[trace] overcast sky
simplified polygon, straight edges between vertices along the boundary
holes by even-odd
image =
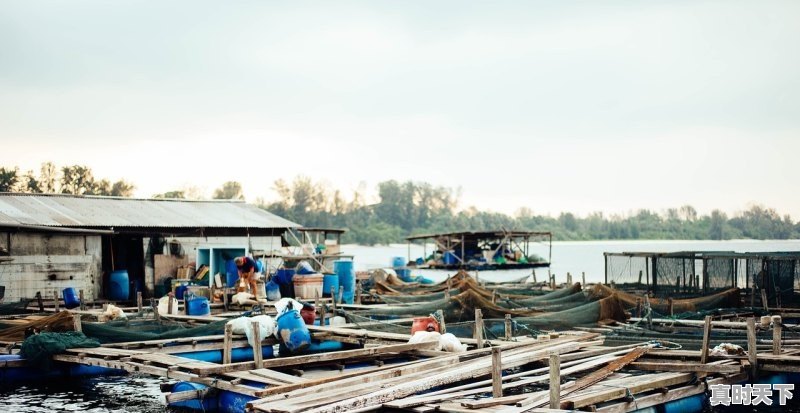
[[[510,213],[524,206],[536,212],[556,214],[561,211],[623,213],[646,207],[658,211],[691,203],[703,214],[716,207],[733,214],[757,202],[800,219],[799,161],[800,157],[800,1],[518,1],[495,2],[435,1],[288,2],[246,1],[3,1],[0,5],[0,165],[36,170],[43,161],[91,166],[97,176],[132,181],[142,198],[194,184],[210,192],[228,179],[242,182],[248,200],[275,198],[271,182],[304,174],[350,193],[362,182],[370,189],[383,179],[416,180],[462,189],[462,205]]]

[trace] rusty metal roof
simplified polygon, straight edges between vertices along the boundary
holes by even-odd
[[[200,201],[165,199],[138,199],[132,198],[43,194],[0,193],[0,226],[33,225],[52,227],[105,228],[148,227],[153,228],[295,228],[299,225],[252,205],[239,201],[224,200]]]

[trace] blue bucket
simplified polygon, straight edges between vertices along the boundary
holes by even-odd
[[[268,301],[277,301],[281,299],[280,285],[271,280],[265,286],[267,298]]]
[[[175,299],[176,297],[179,301],[180,300],[184,299],[184,296],[188,288],[188,284],[181,284],[176,287],[175,292]]]
[[[80,301],[78,293],[75,288],[70,287],[66,288],[62,291],[66,309],[72,309],[80,306]]]
[[[186,301],[186,309],[187,315],[200,316],[210,315],[210,308],[208,299],[204,297],[195,297]]]
[[[323,285],[322,290],[323,296],[331,296],[331,288],[338,292],[338,289],[340,284],[339,280],[339,276],[335,274],[325,274],[323,277]]]
[[[407,263],[404,257],[398,257],[400,256],[396,257],[392,257],[392,267],[395,268],[405,267]]]
[[[108,290],[108,299],[112,301],[127,301],[129,298],[129,278],[127,270],[119,270],[111,272],[109,279],[110,279]]]
[[[301,316],[298,310],[293,309],[285,312],[277,318],[278,338],[286,347],[291,352],[296,352],[307,348],[311,343],[311,338],[310,333]]]

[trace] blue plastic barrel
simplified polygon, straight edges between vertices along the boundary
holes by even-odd
[[[295,309],[286,311],[277,318],[278,337],[290,352],[296,352],[304,349],[310,345],[311,341],[310,333],[301,316],[298,310]]]
[[[297,274],[302,275],[308,275],[316,273],[316,272],[310,264],[306,261],[301,261],[297,266]]]
[[[406,266],[407,263],[405,258],[403,257],[397,256],[399,257],[393,257],[392,260],[392,266],[393,268],[397,268]]]
[[[129,298],[129,276],[127,270],[115,270],[110,275],[110,280],[108,290],[108,299],[112,301],[127,301]]]
[[[75,288],[70,287],[66,288],[62,291],[63,299],[64,297],[65,307],[68,309],[72,309],[80,306],[80,301],[78,293]]]
[[[395,269],[395,271],[398,277],[399,278],[403,281],[408,282],[412,282],[411,275],[411,271],[412,270],[403,268],[404,269]]]
[[[332,287],[337,292],[340,284],[339,276],[335,274],[325,274],[323,277],[323,285],[322,290],[323,296],[331,296],[331,291]]]
[[[186,301],[186,309],[187,315],[199,316],[210,315],[210,308],[208,300],[206,297],[197,297],[197,296]]]
[[[702,393],[696,395],[675,400],[668,402],[663,405],[663,409],[664,413],[691,413],[696,412],[698,413],[704,411],[704,406],[706,402],[706,395]]]
[[[356,279],[353,260],[336,260],[334,263],[334,271],[339,278],[339,284],[343,289],[343,299],[345,303],[352,304],[354,295]]]
[[[238,279],[238,269],[236,265],[234,260],[227,260],[225,265],[226,271],[226,287],[234,287],[236,282]]]
[[[171,403],[168,406],[185,408],[195,410],[212,411],[216,411],[218,406],[217,397],[205,397],[201,399],[193,399]],[[174,393],[185,391],[190,391],[203,390],[207,388],[207,386],[201,384],[189,382],[178,382],[173,386],[172,391]]]
[[[445,251],[443,255],[443,263],[446,265],[453,265],[457,263],[457,259],[454,253],[450,251]]]
[[[238,413],[247,411],[247,403],[248,403],[259,398],[256,397],[230,391],[223,390],[218,392],[219,413]]]

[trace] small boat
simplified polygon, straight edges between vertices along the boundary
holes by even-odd
[[[552,250],[552,233],[546,232],[497,230],[499,231],[459,232],[419,235],[407,237],[409,243],[422,242],[424,247],[424,256],[414,260],[410,256],[406,269],[410,269],[413,274],[438,282],[452,276],[460,270],[466,270],[483,282],[496,283],[537,282],[535,269],[549,269]],[[539,251],[547,256],[547,258],[532,252],[531,243],[539,244]],[[427,248],[431,241],[434,245],[434,250],[429,256]],[[546,281],[548,277],[544,276],[540,280]]]

